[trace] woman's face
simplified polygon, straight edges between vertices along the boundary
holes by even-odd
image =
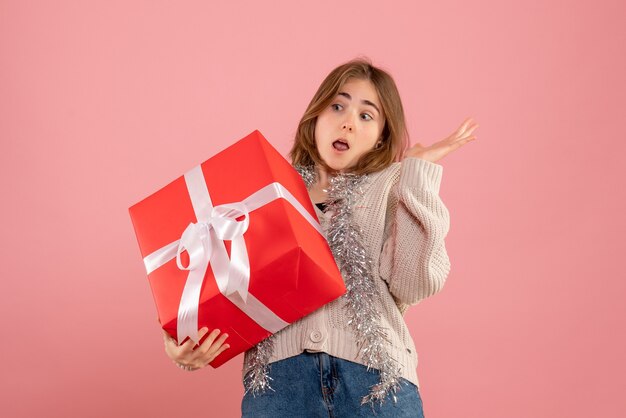
[[[352,167],[356,164],[361,156],[373,148],[381,137],[385,122],[379,98],[375,88],[371,81],[360,79],[349,79],[339,91],[337,95],[331,103],[317,118],[315,129],[315,139],[318,152],[325,163],[331,168],[338,171],[343,171]]]

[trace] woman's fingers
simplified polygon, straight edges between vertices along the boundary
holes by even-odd
[[[447,139],[447,141],[450,145],[455,143],[460,140],[464,140],[470,138],[473,132],[479,125],[473,121],[471,124],[466,126],[464,123],[465,129],[462,131],[458,131]],[[466,141],[462,143],[466,143]],[[472,137],[475,138],[475,136]]]
[[[179,346],[176,342],[167,332],[163,330],[163,335],[166,353],[176,363],[195,368],[200,368],[204,367],[224,351],[231,346],[228,344],[224,344],[229,335],[226,333],[220,334],[220,329],[214,329],[207,337],[194,351],[195,343],[190,338]],[[198,331],[199,338],[202,339],[208,332],[208,328],[205,327]]]
[[[174,361],[178,360],[181,354],[181,349],[177,344],[176,340],[171,337],[168,333],[164,331],[164,342],[166,354]]]
[[[188,338],[184,343],[178,346],[179,350],[179,354],[184,356],[189,355],[194,351],[193,349],[196,344],[191,338]]]
[[[182,345],[182,355],[192,358],[197,358],[201,354],[199,350],[200,346],[194,350],[196,343],[189,339]],[[198,342],[208,333],[208,328],[204,327],[204,328],[200,329],[198,333]],[[210,334],[205,342],[211,339],[211,335]]]
[[[471,138],[476,138],[476,136],[471,134],[473,133],[470,131],[468,131],[462,136],[454,139],[453,143]]]
[[[202,353],[205,355],[210,355],[218,351],[223,345],[225,341],[228,337],[228,333],[224,333],[221,335],[211,345],[209,345],[201,347]]]
[[[460,126],[456,131],[455,133],[458,135],[458,134],[462,134],[470,125],[473,121],[473,119],[471,118],[467,118]]]
[[[205,353],[210,347],[214,342],[217,337],[220,333],[220,329],[214,329],[207,337],[205,341],[199,346],[198,351],[201,353]]]
[[[175,339],[171,337],[167,331],[163,330],[162,329],[163,333],[164,343],[166,347],[166,349],[172,349],[178,346]]]
[[[183,344],[179,345],[174,338],[170,337],[168,333],[164,331],[164,338],[167,351],[168,349],[176,358],[182,358],[190,356],[193,352],[196,344],[191,338],[188,338]],[[204,328],[198,331],[198,336],[200,340],[208,331],[208,329]]]
[[[210,359],[209,359],[207,363],[209,363],[218,356],[224,351],[229,348],[230,348],[230,345],[228,344],[223,344],[225,345],[221,345],[221,346],[216,352],[212,354]]]
[[[474,129],[478,127],[478,124],[471,118],[467,118],[463,123],[450,137],[450,138],[454,138],[463,137],[471,133]]]
[[[461,136],[464,136],[462,137],[469,135],[479,126],[477,123],[473,123],[465,130]]]
[[[462,138],[454,142],[449,145],[451,149],[452,150],[456,149],[470,141],[476,139],[475,135],[470,137]]]
[[[217,342],[212,345],[210,349],[201,357],[201,360],[205,366],[211,362],[220,354],[224,351],[231,347],[229,344],[222,344],[222,342]]]
[[[220,334],[220,330],[214,329],[209,335],[205,341],[195,350],[192,359],[194,367],[204,367],[212,361],[222,352],[230,347],[229,344],[223,344],[228,337],[227,333]]]

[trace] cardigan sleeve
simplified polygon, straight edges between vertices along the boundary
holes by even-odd
[[[441,290],[450,271],[450,263],[445,246],[444,239],[449,229],[449,213],[439,196],[439,190],[443,170],[442,166],[419,158],[409,157],[401,161],[399,178],[390,192],[388,209],[391,223],[384,241],[381,255],[379,259],[379,273],[382,279],[387,282],[390,291],[397,303],[404,305],[413,305]]]

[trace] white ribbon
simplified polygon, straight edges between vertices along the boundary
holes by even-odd
[[[178,309],[177,337],[179,344],[188,336],[198,344],[198,312],[201,287],[209,265],[212,269],[219,291],[260,326],[273,334],[288,325],[288,324],[248,292],[250,277],[250,266],[244,236],[249,224],[249,213],[279,198],[285,199],[321,234],[321,227],[317,221],[285,187],[276,182],[267,185],[240,202],[225,204],[213,207],[208,189],[200,166],[196,166],[184,175],[191,202],[198,222],[189,224],[182,234],[181,239],[173,242],[155,251],[144,258],[144,263],[148,274],[175,258],[179,269],[189,271]],[[186,268],[181,264],[180,255],[185,249],[189,254],[189,263]],[[229,259],[223,240],[231,240],[231,254]],[[241,216],[245,217],[241,222],[235,219]]]
[[[213,208],[211,217],[205,222],[190,223],[181,236],[176,255],[178,269],[184,270],[197,271],[203,270],[206,272],[206,265],[210,262],[216,265],[222,261],[212,249],[215,239],[232,241],[230,263],[221,267],[228,270],[227,295],[238,293],[245,303],[247,297],[250,272],[247,250],[243,236],[249,225],[249,216],[247,208],[240,203],[221,205]],[[180,255],[186,249],[189,256],[189,264],[186,268],[181,264]],[[240,222],[235,219],[243,215],[245,219]]]

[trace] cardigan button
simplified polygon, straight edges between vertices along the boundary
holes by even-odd
[[[310,340],[316,343],[320,342],[323,338],[323,336],[321,332],[317,330],[314,331],[310,333]]]

